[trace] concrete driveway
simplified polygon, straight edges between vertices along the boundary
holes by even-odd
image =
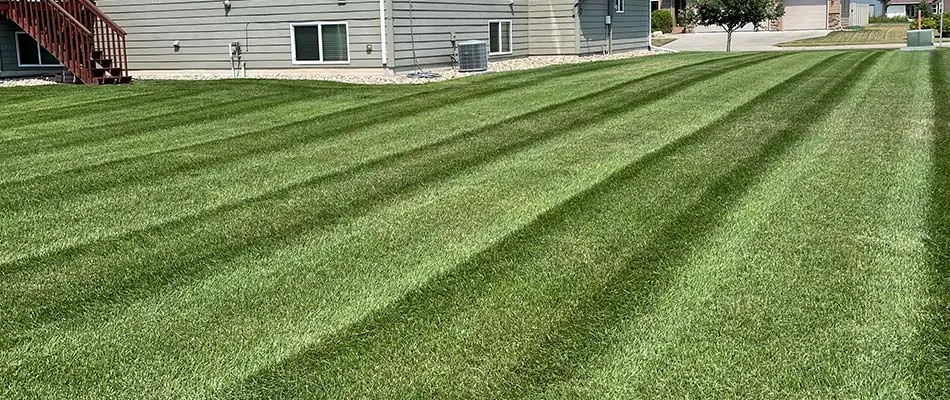
[[[733,33],[732,51],[759,51],[782,50],[792,50],[795,48],[781,48],[774,45],[779,43],[811,37],[818,37],[827,35],[830,31],[826,30],[807,30],[803,31],[775,31],[751,32],[745,31]],[[723,32],[707,32],[703,33],[679,34],[677,40],[663,47],[680,51],[725,51],[727,35]]]

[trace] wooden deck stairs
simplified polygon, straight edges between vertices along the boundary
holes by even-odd
[[[89,85],[116,84],[128,84],[133,81],[128,72],[126,32],[99,9],[92,0],[0,0],[0,16],[6,17],[28,34],[55,57],[80,81]]]

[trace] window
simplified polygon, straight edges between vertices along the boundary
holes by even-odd
[[[62,65],[56,58],[40,45],[30,36],[24,32],[15,32],[17,50],[18,64],[19,67],[33,67],[60,66]]]
[[[291,24],[292,58],[293,64],[344,64],[349,62],[348,23],[317,23]]]
[[[495,21],[489,23],[490,37],[489,50],[489,54],[508,54],[512,53],[512,38],[511,21]]]
[[[615,0],[615,9],[617,13],[624,13],[625,9],[625,0]]]
[[[651,12],[659,10],[661,6],[661,4],[660,0],[652,0],[651,3]]]

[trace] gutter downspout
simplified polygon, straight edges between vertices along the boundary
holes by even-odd
[[[615,10],[614,5],[615,0],[606,0],[607,4],[607,14],[610,19],[610,24],[607,25],[606,30],[606,35],[607,47],[606,54],[612,54],[612,39],[614,19],[615,14],[614,13]]]
[[[386,27],[386,19],[385,0],[379,0],[380,39],[381,47],[381,56],[382,66],[387,68],[388,62],[388,41]]]

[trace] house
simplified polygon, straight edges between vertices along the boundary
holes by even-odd
[[[880,16],[884,15],[884,11],[883,4],[881,0],[852,0],[853,3],[860,4],[868,4],[870,7],[870,12],[869,12],[871,16]]]
[[[341,69],[385,69],[399,71],[453,64],[459,41],[477,40],[488,42],[490,59],[550,55],[583,55],[649,48],[650,8],[646,0],[207,0],[180,0],[172,2],[148,0],[101,0],[95,3],[96,13],[77,14],[75,19],[89,28],[113,25],[122,32],[123,45],[113,57],[127,62],[127,71],[228,71],[234,67],[248,70],[250,76],[259,71]],[[39,21],[23,20],[28,11],[17,12],[11,8],[43,7],[70,10],[90,10],[91,0],[0,0],[0,76],[26,75],[52,71],[63,67],[56,63],[63,45],[48,37],[34,38],[29,24],[39,25]],[[89,67],[102,73],[101,64]],[[86,47],[101,47],[105,42]],[[83,69],[81,62],[71,62]],[[55,48],[48,52],[43,47]]]
[[[917,19],[917,11],[921,2],[920,0],[916,1],[908,0],[891,0],[888,4],[886,11],[886,16],[891,17],[907,17],[910,19]],[[939,4],[939,0],[930,0],[931,10],[936,10]]]
[[[779,20],[767,25],[769,30],[813,30],[838,29],[848,26],[849,2],[853,0],[784,0],[785,15]],[[686,7],[687,0],[651,0],[651,9],[670,9],[676,19],[677,11]],[[751,26],[743,28],[751,31]]]

